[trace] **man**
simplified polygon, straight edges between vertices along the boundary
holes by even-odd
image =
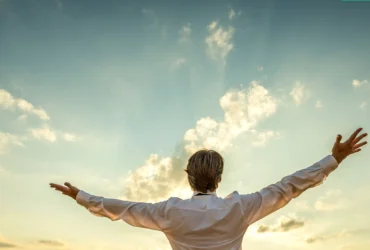
[[[338,135],[332,149],[332,153],[311,166],[284,177],[281,181],[263,188],[261,191],[249,194],[240,194],[236,191],[224,198],[217,197],[216,190],[221,179],[224,164],[223,159],[217,152],[210,150],[200,150],[190,157],[186,170],[190,186],[194,192],[192,198],[183,200],[179,198],[172,197],[165,201],[154,203],[133,202],[107,198],[91,195],[77,188],[66,182],[64,186],[51,183],[51,187],[74,199],[96,216],[104,216],[114,221],[122,220],[133,226],[162,231],[166,236],[173,249],[178,250],[241,250],[242,240],[247,228],[253,223],[283,207],[306,190],[322,183],[326,178],[347,156],[359,152],[367,142],[360,142],[367,134],[358,135],[362,129],[358,128],[347,141],[341,143],[342,136]]]

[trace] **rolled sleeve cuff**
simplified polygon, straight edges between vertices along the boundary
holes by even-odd
[[[77,195],[76,198],[76,202],[81,205],[85,207],[86,208],[88,208],[89,204],[89,199],[91,196],[91,195],[81,190],[80,190]]]
[[[338,163],[335,158],[331,155],[328,155],[320,161],[320,164],[323,168],[324,173],[327,175],[328,175],[338,167]]]

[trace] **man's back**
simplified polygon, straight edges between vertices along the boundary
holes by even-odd
[[[244,234],[248,226],[246,222],[243,209],[238,192],[234,192],[224,198],[217,197],[216,193],[200,194],[195,194],[189,199],[184,200],[177,198],[171,198],[168,200],[167,207],[165,211],[165,217],[169,220],[164,220],[163,231],[166,235],[173,249],[179,250],[192,249],[208,249],[212,250],[233,249],[241,249],[241,245]]]

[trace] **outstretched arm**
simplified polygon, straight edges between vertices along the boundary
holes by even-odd
[[[319,185],[322,184],[329,174],[336,169],[341,162],[348,156],[361,151],[361,147],[367,143],[367,142],[360,143],[360,140],[368,135],[366,134],[358,135],[362,129],[360,128],[355,131],[347,141],[341,143],[342,136],[338,135],[335,143],[332,149],[332,154],[327,156],[313,165],[285,177],[280,181],[274,184],[272,184],[255,193],[245,195],[241,195],[241,199],[245,215],[248,225],[253,223],[272,213],[288,204],[292,199],[297,197],[306,190]]]
[[[84,207],[95,216],[106,217],[113,221],[122,220],[133,226],[157,230],[161,230],[164,224],[164,212],[167,201],[156,203],[133,202],[116,199],[112,199],[91,195],[71,185],[70,183],[66,182],[64,186],[52,183],[51,182],[50,187],[55,189],[72,198],[79,204]]]

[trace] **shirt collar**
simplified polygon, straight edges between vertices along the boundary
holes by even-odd
[[[208,190],[206,193],[198,191],[195,191],[193,192],[193,196],[196,196],[198,194],[206,194],[210,195],[217,196],[217,195],[216,191],[211,192],[211,191]]]

